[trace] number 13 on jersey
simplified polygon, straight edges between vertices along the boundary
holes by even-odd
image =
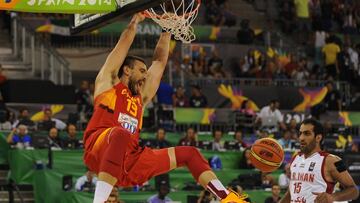
[[[133,99],[128,98],[127,101],[127,110],[132,116],[136,117],[138,112],[138,106],[136,105],[136,101],[137,100]]]

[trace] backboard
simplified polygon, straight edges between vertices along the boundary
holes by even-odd
[[[70,26],[71,34],[81,34],[89,32],[103,26],[114,22],[120,18],[129,16],[137,12],[143,11],[149,8],[157,6],[163,2],[168,0],[115,0],[117,5],[117,10],[113,12],[109,13],[95,14],[75,14],[72,16]]]

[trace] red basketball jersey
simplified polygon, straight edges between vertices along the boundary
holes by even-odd
[[[85,148],[91,147],[94,143],[102,131],[108,128],[120,126],[129,131],[132,136],[132,145],[134,149],[138,147],[139,134],[142,124],[142,101],[140,95],[133,96],[130,91],[128,87],[121,83],[119,83],[110,89],[102,93],[95,98],[94,105],[94,111],[91,119],[90,120],[84,133],[84,138]],[[86,141],[92,135],[91,142],[87,143]]]

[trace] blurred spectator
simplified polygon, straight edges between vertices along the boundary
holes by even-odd
[[[217,26],[220,26],[224,24],[225,23],[225,19],[222,13],[221,9],[216,3],[214,0],[210,0],[204,5],[206,6],[205,17],[207,23],[210,24]]]
[[[254,167],[251,162],[249,158],[250,156],[250,148],[246,148],[243,152],[242,155],[242,159],[241,157],[240,163],[239,165],[240,169],[254,169]]]
[[[54,127],[49,130],[49,132],[48,137],[50,142],[50,146],[53,148],[61,149],[63,145],[63,143],[59,136],[58,131],[58,129]]]
[[[109,197],[105,203],[123,203],[119,198],[118,190],[117,186],[114,186],[112,191]]]
[[[221,140],[223,136],[223,132],[220,130],[215,130],[213,133],[213,140],[214,138],[212,145],[212,150],[217,151],[226,151],[226,149],[224,147],[224,142]]]
[[[162,181],[160,184],[158,191],[158,194],[156,194],[150,197],[147,201],[147,203],[164,203],[168,202],[169,203],[173,201],[167,196],[169,194],[170,190],[169,185],[166,181]]]
[[[92,110],[93,109],[92,102],[92,98],[89,87],[89,82],[84,80],[84,81],[81,82],[81,84],[80,88],[76,90],[76,94],[75,94],[77,106],[77,110],[80,114],[80,117],[82,121],[86,121],[87,119],[90,115],[88,115]]]
[[[296,80],[304,80],[308,79],[309,75],[310,75],[307,69],[307,60],[304,58],[303,58],[299,61],[299,65],[298,65],[296,70],[292,72],[292,78]]]
[[[279,125],[281,129],[286,129],[286,127],[284,123],[283,122],[283,116],[278,108],[279,108],[280,104],[278,100],[272,100],[269,104],[269,105],[263,107],[257,117],[255,123],[261,123],[262,128],[263,127],[272,128],[277,131],[278,127]]]
[[[193,85],[192,88],[192,94],[190,98],[190,106],[194,108],[202,108],[207,107],[208,103],[207,102],[207,98],[203,95],[199,86],[197,85]]]
[[[153,147],[156,148],[160,149],[169,147],[171,146],[170,141],[169,143],[166,139],[166,133],[164,128],[159,128],[157,131],[156,135],[156,139],[153,144]]]
[[[271,173],[265,172],[261,172],[262,186],[264,188],[272,188],[272,184],[273,185],[275,184],[275,180],[273,176],[272,177]],[[280,188],[279,189],[280,191]]]
[[[213,194],[206,190],[202,190],[200,193],[199,198],[197,201],[197,203],[213,203],[216,199],[216,198]]]
[[[189,105],[189,101],[187,97],[185,95],[185,90],[182,86],[178,86],[176,89],[175,93],[172,95],[173,107],[188,107]]]
[[[76,182],[75,187],[76,191],[83,191],[94,192],[95,190],[97,180],[97,176],[96,178],[95,173],[88,170],[85,175],[82,176],[77,179]]]
[[[157,91],[157,100],[160,105],[173,105],[172,96],[174,92],[173,89],[173,87],[166,82],[164,82],[163,79],[160,83],[159,87]]]
[[[268,129],[263,127],[264,128],[260,128],[257,132],[258,139],[266,138],[270,137],[270,133]]]
[[[325,103],[326,110],[335,111],[341,111],[342,109],[342,105],[340,92],[334,88],[334,84],[330,81],[329,80],[326,84],[328,91],[324,99],[324,103]]]
[[[237,130],[234,135],[234,138],[237,143],[237,144],[240,150],[240,148],[247,148],[247,144],[243,141],[243,135],[242,131],[238,130]]]
[[[245,194],[244,193],[243,188],[239,185],[235,184],[237,185],[232,185],[230,186],[233,191],[237,192],[240,196],[243,195],[247,195]],[[251,203],[251,199],[248,197],[243,200],[249,203]]]
[[[239,44],[252,44],[254,42],[255,34],[253,30],[251,29],[250,25],[250,21],[247,19],[243,19],[240,24],[240,29],[237,33],[237,37]]]
[[[326,38],[326,43],[324,47],[322,48],[322,52],[324,55],[325,63],[325,67],[327,74],[327,76],[332,76],[332,78],[336,79],[339,73],[339,68],[337,64],[337,54],[341,52],[339,45],[337,45],[334,41],[329,39],[330,37],[327,40]]]
[[[241,103],[241,106],[240,111],[246,115],[247,116],[251,116],[251,117],[256,115],[255,111],[251,108],[250,103],[251,102],[247,99],[245,100]]]
[[[291,78],[294,73],[298,68],[298,62],[296,56],[293,54],[291,54],[290,57],[290,61],[286,64],[284,68],[285,70],[285,72],[288,78]]]
[[[286,190],[287,190],[290,182],[290,174],[291,176],[290,169],[290,163],[287,163],[284,167],[284,172],[280,174],[278,181],[278,183],[281,189]]]
[[[287,127],[288,130],[292,133],[298,134],[298,126],[297,122],[295,118],[291,118],[289,123]]]
[[[322,48],[325,46],[326,32],[321,30],[319,30],[315,32],[315,64],[322,65],[323,60],[321,59],[323,58],[321,52],[322,54]]]
[[[15,128],[20,125],[22,124],[27,126],[30,129],[35,130],[35,126],[36,127],[34,122],[29,118],[29,112],[27,108],[21,108],[19,111],[18,119],[13,123],[13,128]]]
[[[71,124],[70,123],[67,127],[67,136],[63,141],[63,147],[66,149],[81,149],[83,147],[82,143],[78,140],[76,136],[77,134],[77,130],[75,125]]]
[[[2,86],[7,80],[7,78],[3,71],[3,68],[1,64],[0,65],[0,86]]]
[[[197,144],[197,142],[196,133],[194,129],[190,127],[190,128],[187,129],[185,137],[181,138],[178,143],[178,146],[196,146]]]
[[[58,119],[52,117],[52,110],[50,109],[45,109],[44,111],[44,115],[43,119],[39,124],[38,128],[39,130],[43,130],[47,131],[51,129],[53,127],[55,127],[60,130],[64,130],[66,128],[66,124],[62,121]]]
[[[221,59],[217,50],[215,48],[212,52],[212,55],[208,62],[208,68],[211,73],[215,73],[216,71],[214,70],[219,69],[221,70],[223,67],[223,59]]]
[[[299,42],[303,43],[307,43],[308,38],[307,33],[309,33],[311,30],[311,24],[310,13],[309,8],[310,10],[309,4],[309,0],[294,0],[294,2],[296,14],[297,28],[298,28],[297,33],[297,38]]]
[[[285,0],[280,2],[280,11],[279,15],[281,27],[282,31],[287,34],[292,34],[296,25],[295,26],[294,17],[294,1],[290,0]]]
[[[7,143],[14,145],[18,148],[22,149],[23,148],[30,147],[31,145],[31,137],[28,133],[28,131],[27,126],[21,124],[16,128],[13,129],[7,137]]]
[[[284,149],[292,149],[294,146],[295,142],[296,141],[292,140],[292,133],[289,131],[287,130],[283,132],[283,137],[278,140],[278,142],[282,147]]]
[[[355,142],[353,142],[350,146],[349,148],[351,149],[349,151],[352,153],[359,153],[359,144]]]
[[[272,188],[272,196],[267,198],[266,199],[264,203],[278,203],[280,200],[281,199],[280,195],[281,189],[280,191],[280,186],[277,184],[273,184],[271,188]]]

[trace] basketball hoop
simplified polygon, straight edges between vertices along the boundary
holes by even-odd
[[[201,0],[170,0],[161,4],[157,7],[148,9],[144,13],[146,17],[150,18],[158,24],[167,32],[172,34],[176,40],[180,40],[184,43],[190,43],[197,38],[194,33],[194,30],[191,25],[197,16],[198,12],[201,2]]]

